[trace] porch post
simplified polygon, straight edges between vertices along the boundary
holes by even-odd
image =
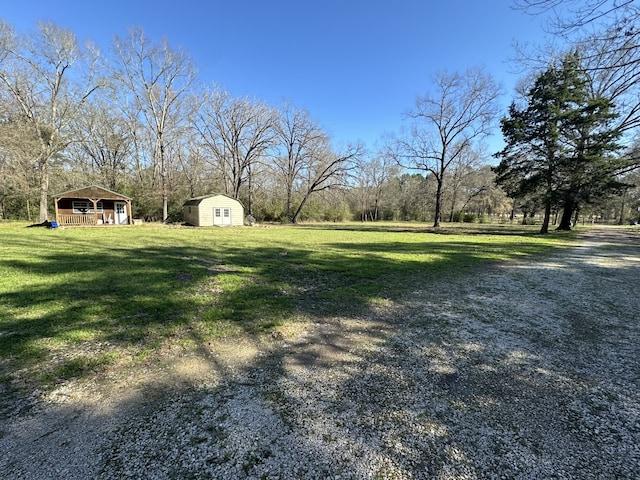
[[[59,215],[58,203],[59,199],[58,197],[54,197],[54,201],[55,217],[55,221],[59,224],[60,224],[59,217],[58,219]]]
[[[97,206],[98,200],[96,199],[89,199],[92,203],[93,204],[94,216],[94,223],[92,224],[97,225],[98,223],[98,217]]]

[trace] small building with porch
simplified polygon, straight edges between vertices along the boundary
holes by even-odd
[[[95,185],[92,185],[53,195],[55,208],[55,221],[61,226],[121,225],[131,225],[131,198]]]
[[[195,226],[240,226],[244,225],[244,207],[241,202],[236,199],[220,194],[214,194],[189,199],[183,205],[183,214],[185,223]]]

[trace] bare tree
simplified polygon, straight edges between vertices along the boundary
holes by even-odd
[[[99,179],[100,183],[112,190],[117,190],[118,184],[122,181],[127,170],[130,165],[130,159],[133,153],[133,144],[132,133],[125,119],[106,102],[100,101],[89,104],[85,115],[78,119],[75,125],[75,131],[79,141],[70,154],[75,160],[75,164],[81,166],[90,175]]]
[[[433,92],[416,98],[415,106],[407,115],[413,122],[406,136],[398,142],[397,159],[402,166],[432,175],[436,182],[434,217],[434,227],[439,227],[441,222],[442,198],[447,171],[472,144],[479,141],[491,132],[498,110],[498,99],[502,91],[490,76],[484,72],[482,68],[476,67],[461,73],[437,73],[433,79]]]
[[[590,84],[592,98],[605,97],[609,98],[614,102],[619,113],[618,128],[624,133],[636,130],[640,125],[640,5],[634,0],[516,0],[516,6],[530,15],[547,16],[549,32],[568,42],[569,47],[580,59],[580,68],[584,70]],[[526,68],[541,72],[549,66],[549,59],[565,57],[567,51],[558,51],[557,46],[540,47],[534,52],[519,48],[517,62]],[[531,78],[531,83],[535,77],[535,73]]]
[[[193,133],[184,137],[185,143],[184,147],[180,150],[178,158],[183,176],[187,183],[190,197],[194,197],[200,194],[204,194],[207,184],[206,180],[207,174],[206,163],[203,152],[203,148],[197,137]]]
[[[462,151],[454,163],[452,163],[447,180],[450,184],[450,193],[449,197],[450,203],[449,222],[453,221],[456,211],[463,211],[466,206],[473,197],[478,195],[487,188],[484,185],[480,186],[473,192],[469,194],[465,191],[470,183],[471,178],[475,176],[477,167],[482,163],[482,159],[480,151],[469,146]]]
[[[180,175],[184,183],[181,187],[187,187],[189,197],[194,197],[208,193],[215,190],[221,191],[220,187],[223,183],[221,177],[216,170],[206,158],[207,148],[204,144],[198,129],[198,124],[202,97],[201,92],[192,92],[187,97],[185,105],[188,120],[180,136],[180,147],[177,154]]]
[[[580,32],[587,27],[593,27],[597,30],[607,30],[612,26],[616,25],[615,34],[622,37],[630,37],[640,35],[637,22],[640,17],[640,8],[635,0],[515,0],[515,7],[533,15],[547,15],[549,29],[551,33],[568,37]]]
[[[486,164],[476,168],[472,168],[465,177],[464,181],[460,187],[461,212],[475,212],[478,216],[485,214],[503,213],[509,211],[512,206],[512,201],[507,197],[505,192],[496,184],[495,180],[496,176],[490,165]]]
[[[595,39],[600,35],[595,34],[578,43],[578,49],[581,60],[581,66],[589,83],[590,94],[592,98],[607,97],[613,102],[619,115],[616,121],[618,129],[625,134],[636,131],[640,125],[640,50],[635,42],[640,39],[628,39],[621,41],[613,36],[609,36],[605,39],[601,38]],[[627,136],[632,139],[632,134]]]
[[[38,196],[38,183],[37,172],[33,164],[33,152],[38,150],[40,143],[30,124],[21,120],[21,115],[3,111],[0,117],[0,197],[3,206],[0,212],[0,219],[9,214],[19,215],[21,211],[26,210],[28,220],[31,221],[31,201]],[[16,208],[17,204],[25,208]],[[14,204],[14,208],[7,207]]]
[[[352,170],[355,168],[357,159],[365,152],[362,145],[349,145],[340,153],[332,152],[327,139],[324,149],[316,151],[306,166],[301,171],[302,180],[298,191],[300,199],[290,219],[295,224],[303,208],[312,195],[332,189],[346,187]]]
[[[97,51],[88,44],[84,49],[80,47],[75,36],[71,31],[49,23],[39,23],[37,32],[26,36],[17,36],[9,24],[0,21],[0,84],[14,103],[18,122],[24,122],[30,135],[38,141],[38,147],[33,151],[32,163],[39,176],[40,207],[39,216],[41,221],[48,220],[48,193],[50,177],[50,165],[53,159],[76,140],[70,133],[72,125],[81,115],[88,99],[103,83],[97,76]]]
[[[356,177],[360,193],[360,216],[362,221],[370,220],[375,221],[379,220],[382,199],[385,185],[389,182],[391,176],[395,174],[398,168],[396,163],[392,157],[382,152],[380,152],[371,158],[364,158],[358,161]]]
[[[293,107],[290,103],[286,103],[279,116],[276,124],[277,142],[276,153],[272,165],[286,192],[286,217],[293,222],[294,214],[294,191],[303,179],[303,173],[308,170],[313,161],[325,147],[327,139],[325,134],[317,123],[313,121],[307,111]]]
[[[176,131],[185,119],[181,99],[196,80],[196,68],[189,54],[181,49],[173,50],[165,38],[157,46],[149,40],[141,29],[132,29],[128,37],[124,38],[116,37],[114,44],[116,59],[113,77],[133,95],[133,107],[153,139],[152,156],[153,160],[154,176],[158,178],[156,185],[162,198],[162,219],[166,222],[168,215],[169,180],[172,163],[177,163],[177,159],[173,159],[167,155],[169,143],[177,138]]]
[[[274,125],[274,115],[271,108],[260,102],[252,101],[247,98],[235,98],[229,93],[220,88],[207,92],[198,116],[197,128],[207,151],[211,153],[214,161],[223,173],[225,181],[225,193],[239,199],[245,183],[248,190],[247,196],[249,201],[248,212],[251,213],[251,188],[252,174],[257,167],[256,165],[266,154],[273,144],[275,136]]]

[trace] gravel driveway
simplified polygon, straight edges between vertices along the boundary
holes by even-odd
[[[577,246],[544,258],[496,265],[461,277],[416,286],[402,302],[380,305],[356,318],[327,318],[294,335],[279,336],[262,343],[227,346],[227,351],[204,345],[201,351],[102,385],[73,384],[57,389],[27,413],[0,420],[0,477],[8,479],[167,478],[264,479],[640,479],[640,317],[638,299],[640,272],[640,232],[624,229],[594,229],[582,234]]]

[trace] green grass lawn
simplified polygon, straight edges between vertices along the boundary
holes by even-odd
[[[537,227],[485,225],[446,225],[436,234],[423,224],[327,224],[257,228],[195,228],[148,225],[132,227],[74,228],[59,229],[27,228],[25,224],[0,223],[0,383],[9,384],[16,376],[25,374],[38,384],[47,385],[76,376],[90,375],[126,357],[138,362],[170,342],[188,349],[208,341],[261,335],[297,322],[329,315],[359,315],[389,299],[398,301],[406,291],[431,282],[440,282],[487,262],[504,261],[564,246],[572,235],[537,235]]]

